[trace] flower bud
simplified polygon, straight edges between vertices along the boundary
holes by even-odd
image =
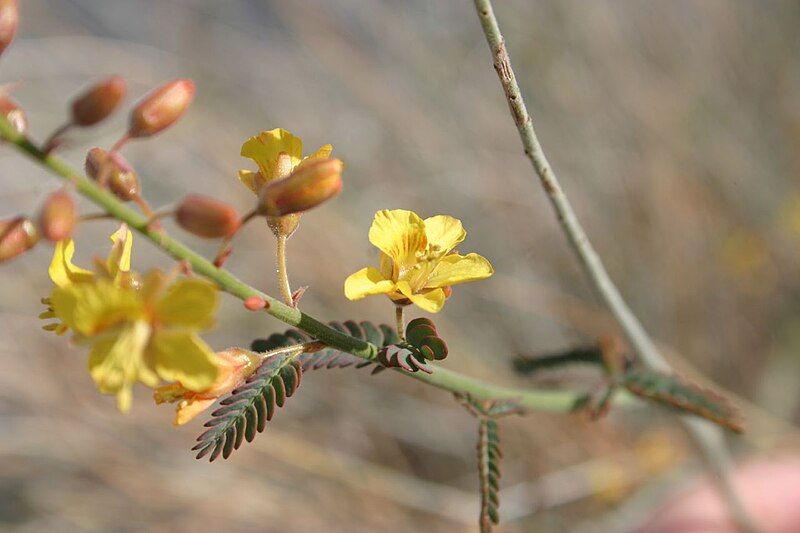
[[[65,190],[59,190],[49,195],[42,206],[39,215],[38,223],[43,236],[52,242],[56,242],[71,236],[77,221],[76,207],[73,199]]]
[[[239,348],[231,348],[216,353],[216,362],[218,369],[218,374],[214,383],[206,390],[199,392],[194,392],[187,389],[179,383],[170,384],[158,387],[154,391],[154,399],[157,404],[166,403],[177,403],[175,425],[181,425],[185,424],[209,407],[220,397],[229,393],[253,373],[261,363],[262,357],[251,351]]]
[[[19,21],[19,13],[17,0],[0,0],[0,55],[8,47],[15,37]]]
[[[0,94],[0,114],[4,117],[11,123],[15,130],[22,134],[27,133],[28,125],[26,115],[22,109],[15,101],[5,94]]]
[[[129,125],[128,134],[131,138],[146,137],[154,135],[170,126],[178,120],[192,101],[195,93],[195,86],[193,81],[188,79],[179,79],[170,82],[153,91],[138,103],[131,113]]]
[[[175,213],[175,219],[182,228],[198,236],[208,238],[217,238],[231,236],[239,229],[240,219],[236,210],[226,203],[207,197],[199,195],[188,195],[182,200]]]
[[[126,92],[126,82],[119,76],[113,76],[91,86],[72,101],[72,123],[78,126],[88,127],[98,123],[110,115],[117,107]]]
[[[38,230],[31,220],[23,217],[18,217],[10,220],[0,221],[0,263],[12,259],[33,247],[38,242],[39,238]]]
[[[335,196],[340,192],[342,187],[341,174],[343,167],[342,161],[338,159],[318,159],[302,164],[287,178],[268,183],[261,191],[257,208],[259,214],[274,217],[279,217],[308,210]]]
[[[85,163],[85,173],[95,181],[103,181],[118,198],[124,201],[130,201],[139,195],[140,189],[137,175],[134,169],[123,156],[115,152],[111,154],[98,146],[88,151]]]

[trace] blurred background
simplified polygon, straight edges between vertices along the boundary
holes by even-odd
[[[0,61],[3,82],[23,81],[14,97],[27,109],[33,137],[42,139],[65,119],[67,98],[89,82],[114,73],[128,78],[130,104],[152,87],[174,77],[192,77],[199,89],[187,117],[156,139],[132,142],[124,151],[141,175],[146,198],[159,207],[192,192],[212,195],[247,209],[253,197],[236,179],[237,169],[254,167],[238,155],[242,141],[259,131],[282,126],[303,137],[307,153],[328,142],[347,165],[341,197],[306,215],[288,247],[293,286],[310,285],[301,307],[319,318],[393,321],[392,307],[381,297],[349,303],[341,290],[345,276],[377,260],[366,233],[377,208],[409,208],[426,217],[443,212],[462,219],[469,234],[462,251],[478,251],[493,262],[497,274],[488,281],[459,287],[436,322],[452,349],[445,366],[508,385],[595,387],[597,376],[591,371],[551,374],[535,382],[515,377],[509,367],[514,355],[543,353],[592,341],[617,331],[580,271],[521,150],[470,1],[21,0],[22,24],[16,41]],[[495,6],[516,71],[546,151],[613,278],[672,363],[684,375],[711,380],[741,406],[749,432],[730,441],[739,458],[780,455],[797,451],[800,392],[800,5],[796,2],[507,0]],[[308,373],[299,392],[256,440],[224,462],[197,462],[189,451],[202,421],[175,430],[172,408],[154,406],[146,389],[137,389],[133,413],[120,416],[111,397],[98,395],[86,371],[86,353],[41,329],[39,298],[49,293],[49,246],[40,246],[0,271],[0,529],[24,531],[468,531],[476,529],[475,423],[447,394],[395,375],[339,370]],[[653,409],[631,407],[593,424],[576,416],[539,414],[502,421],[505,456],[500,509],[503,531],[630,531],[701,468],[675,419]],[[0,150],[0,214],[29,212],[60,183],[7,147]],[[272,236],[264,225],[249,226],[227,266],[246,280],[276,295]],[[286,326],[266,316],[244,312],[238,300],[225,297],[216,328],[206,338],[214,348],[242,345]],[[77,132],[62,155],[79,166],[88,147],[110,145],[124,127],[126,111],[96,129]],[[98,222],[81,227],[75,262],[87,266],[94,255],[105,256],[112,223]],[[133,263],[139,270],[172,265],[155,247],[138,238]],[[168,222],[166,227],[211,257],[216,246],[181,233]]]

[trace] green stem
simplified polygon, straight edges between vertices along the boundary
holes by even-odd
[[[607,271],[599,255],[592,245],[545,154],[534,129],[533,124],[516,79],[501,31],[490,0],[473,0],[487,42],[492,54],[493,64],[498,76],[525,152],[577,257],[598,294],[617,321],[644,366],[662,372],[670,372],[671,368],[637,317],[626,303]],[[745,511],[735,490],[730,472],[731,460],[719,428],[691,416],[681,416],[682,422],[719,482],[719,486],[731,512],[742,529],[748,531],[756,531],[755,526]]]
[[[301,329],[314,338],[330,346],[366,360],[375,361],[378,349],[375,345],[344,334],[324,324],[318,320],[246,284],[224,269],[218,267],[181,242],[165,234],[148,227],[148,219],[85,176],[78,172],[57,156],[45,154],[26,137],[15,130],[5,118],[0,115],[0,137],[59,177],[73,184],[78,192],[106,212],[146,238],[178,261],[186,261],[196,274],[215,282],[222,290],[242,300],[255,296],[264,300],[268,305],[265,312],[289,325]],[[528,409],[555,412],[569,412],[582,398],[582,394],[566,391],[550,391],[513,388],[497,385],[437,366],[432,374],[421,373],[403,374],[443,390],[471,395],[477,399],[514,400]],[[622,403],[631,403],[631,397],[621,396]]]
[[[289,283],[287,266],[286,253],[287,235],[280,235],[277,237],[276,258],[277,272],[281,293],[286,304],[292,307],[294,307],[291,288]]]

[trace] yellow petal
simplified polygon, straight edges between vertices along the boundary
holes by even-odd
[[[142,282],[139,292],[143,300],[150,303],[159,298],[169,281],[166,275],[158,269],[153,269],[147,273]]]
[[[443,258],[426,282],[424,287],[443,287],[468,282],[486,279],[492,275],[494,271],[492,266],[487,259],[475,253],[471,253],[465,256],[455,254],[451,254]]]
[[[144,311],[142,302],[134,291],[115,286],[110,281],[101,279],[91,283],[82,283],[56,288],[53,293],[51,303],[55,315],[70,328],[86,336],[92,336],[120,322],[135,320],[141,317]]]
[[[450,216],[442,215],[438,215],[424,220],[426,235],[429,247],[435,248],[435,251],[445,254],[449,253],[455,246],[464,240],[466,233],[460,220]]]
[[[419,216],[410,211],[398,209],[377,211],[369,232],[369,239],[371,243],[394,260],[398,268],[403,269],[416,263],[416,252],[425,249],[426,243],[425,224]]]
[[[263,177],[260,171],[239,170],[238,174],[239,180],[255,194],[257,195],[260,193],[261,189],[266,183],[266,181]]]
[[[132,405],[132,385],[125,383],[116,394],[117,406],[118,410],[123,413],[128,413]]]
[[[161,330],[154,335],[148,349],[148,356],[157,374],[165,381],[173,381],[178,382],[188,390],[197,392],[209,388],[214,382],[218,373],[214,352],[197,335],[177,330]]]
[[[281,127],[271,130],[262,132],[246,141],[241,148],[241,156],[254,160],[266,181],[273,179],[273,173],[279,153],[284,152],[290,156],[292,167],[298,166],[302,159],[302,140]]]
[[[86,281],[90,281],[93,277],[93,273],[89,271],[76,266],[72,262],[75,247],[73,239],[66,239],[60,241],[56,244],[53,257],[50,265],[48,271],[50,277],[55,284],[60,287],[64,287],[72,283],[78,283]]]
[[[213,405],[216,399],[215,398],[205,399],[198,399],[194,399],[184,400],[179,403],[176,410],[176,417],[173,423],[176,426],[184,425],[208,408]]]
[[[431,313],[438,313],[442,308],[445,302],[446,298],[444,290],[440,288],[433,289],[424,291],[420,293],[414,293],[409,283],[405,281],[399,281],[396,286],[399,292],[420,308]]]
[[[131,387],[138,379],[151,386],[157,384],[157,377],[145,367],[143,355],[144,350],[150,337],[151,330],[148,324],[142,321],[136,321],[121,331],[118,335],[104,338],[94,344],[89,359],[89,371],[99,391],[105,394],[117,394],[118,408],[125,413],[130,408],[131,398]]]
[[[157,315],[160,321],[166,325],[203,329],[208,327],[212,324],[218,301],[218,292],[215,285],[207,281],[195,278],[180,280],[172,284],[158,302],[156,306]]]
[[[126,224],[122,224],[116,232],[111,235],[112,248],[107,259],[107,265],[108,271],[112,277],[116,277],[119,272],[126,272],[130,271],[131,255],[133,240],[132,232],[128,228]]]
[[[344,289],[346,297],[351,300],[359,300],[369,295],[386,294],[394,290],[394,282],[390,280],[386,280],[376,268],[369,267],[361,270],[351,275],[345,280]]]
[[[325,144],[312,154],[304,158],[301,164],[312,161],[315,159],[325,159],[331,156],[333,148],[331,144]]]

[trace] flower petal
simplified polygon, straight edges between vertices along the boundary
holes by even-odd
[[[266,181],[273,179],[273,172],[279,153],[284,152],[290,156],[292,167],[298,166],[302,159],[302,140],[288,131],[281,128],[262,132],[246,141],[242,146],[240,155],[254,160]]]
[[[202,279],[192,278],[180,280],[172,284],[156,304],[157,315],[160,321],[169,326],[179,326],[200,329],[208,328],[212,323],[218,302],[218,292],[215,285]]]
[[[105,394],[116,394],[119,411],[126,412],[130,409],[132,393],[131,389],[133,384],[139,380],[150,386],[156,386],[158,379],[144,364],[143,353],[151,334],[151,329],[147,323],[142,321],[135,321],[115,336],[103,338],[94,344],[90,354],[88,367],[91,375],[99,391]]]
[[[436,288],[419,293],[414,293],[409,283],[405,281],[399,281],[396,286],[398,291],[420,308],[431,313],[438,313],[442,308],[445,302],[446,298],[444,290],[440,288]]]
[[[307,162],[313,161],[315,159],[325,159],[329,157],[332,152],[333,148],[332,144],[326,144],[322,146],[315,152],[306,157],[302,159],[301,165]]]
[[[48,271],[50,277],[55,284],[60,287],[65,287],[73,283],[79,283],[93,279],[93,273],[89,271],[76,266],[72,263],[75,247],[73,239],[66,239],[60,241],[56,244],[53,257],[50,265]]]
[[[107,259],[107,267],[109,272],[112,277],[116,277],[119,272],[126,272],[130,271],[131,255],[133,240],[133,234],[128,228],[126,224],[121,224],[119,228],[110,238],[112,242],[112,248]]]
[[[205,399],[195,398],[190,398],[192,399],[183,400],[179,403],[176,409],[176,416],[173,423],[176,427],[187,423],[214,404],[216,398]]]
[[[489,278],[494,271],[492,266],[487,259],[475,253],[471,253],[465,256],[457,254],[450,254],[442,259],[425,284],[425,286],[430,288],[447,286]]]
[[[266,182],[259,171],[239,170],[238,174],[239,180],[255,194],[258,195],[261,189]]]
[[[446,254],[450,252],[454,247],[465,239],[466,233],[460,220],[450,216],[444,215],[438,215],[424,220],[425,228],[428,244],[430,247],[434,247],[436,251]]]
[[[56,316],[70,328],[86,336],[93,336],[114,325],[124,320],[135,320],[141,317],[144,311],[142,303],[135,292],[113,285],[109,280],[99,280],[93,283],[82,283],[56,288],[51,296],[51,306]]]
[[[367,267],[351,275],[345,280],[344,289],[346,297],[351,300],[359,300],[369,295],[384,294],[391,292],[394,288],[394,282],[390,280],[385,279],[378,270],[372,267]]]
[[[369,231],[369,239],[371,243],[393,259],[397,267],[402,269],[412,265],[416,262],[415,252],[425,249],[427,243],[424,222],[419,216],[410,211],[398,209],[396,210],[382,210],[377,212]]]
[[[217,377],[218,371],[214,353],[199,336],[185,331],[167,330],[161,330],[154,335],[149,346],[148,355],[155,371],[164,381],[173,381],[180,382],[182,386],[191,391],[199,392],[210,387]]]

